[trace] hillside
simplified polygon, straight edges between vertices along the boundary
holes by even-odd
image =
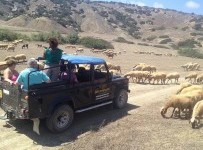
[[[13,27],[14,26],[26,28],[26,30],[32,29],[38,31],[56,31],[67,34],[78,32],[80,35],[101,37],[113,40],[118,37],[122,37],[139,42],[145,42],[155,44],[160,44],[170,46],[170,45],[186,39],[193,39],[202,42],[203,30],[202,26],[203,24],[203,16],[193,14],[189,14],[173,10],[153,8],[144,6],[145,7],[134,5],[111,2],[91,2],[87,0],[42,0],[2,0],[0,3],[0,24],[5,26],[6,25]]]

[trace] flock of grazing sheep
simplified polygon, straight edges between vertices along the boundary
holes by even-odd
[[[166,103],[161,109],[161,115],[165,118],[166,118],[165,114],[167,113],[168,108],[172,107],[173,109],[172,113],[170,117],[174,117],[173,116],[177,117],[182,118],[181,114],[184,114],[185,118],[190,118],[189,124],[190,123],[192,124],[192,128],[199,127],[200,123],[200,118],[203,114],[203,87],[199,85],[193,85],[189,83],[185,83],[183,84],[182,84],[180,89],[174,94],[169,97]],[[176,110],[177,109],[179,110]]]
[[[176,57],[178,56],[170,53],[165,54],[152,52],[138,51],[133,51],[133,53],[138,54],[144,54],[149,55],[162,56],[167,56],[172,57],[172,56]]]
[[[20,40],[16,40],[11,43],[5,44],[0,44],[0,49],[1,49],[9,51],[14,51],[17,45],[17,44],[22,43],[23,43],[23,41],[21,38]],[[27,46],[26,46],[27,48],[29,47]],[[27,45],[28,45],[28,44],[27,43]],[[23,48],[23,47],[22,46],[22,48]]]

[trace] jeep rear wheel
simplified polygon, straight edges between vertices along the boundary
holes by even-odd
[[[73,118],[74,117],[72,108],[68,105],[63,105],[59,107],[58,107],[51,116],[52,117],[47,118],[46,120],[46,124],[48,129],[55,133],[61,132],[65,130],[72,124]]]
[[[122,108],[126,106],[128,99],[128,94],[126,90],[123,89],[119,91],[114,101],[114,107],[117,108],[121,109]]]

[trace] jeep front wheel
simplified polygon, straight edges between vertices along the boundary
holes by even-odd
[[[126,90],[123,89],[119,91],[114,101],[114,107],[117,108],[121,109],[122,108],[126,106],[128,99],[128,94]]]
[[[57,133],[61,132],[65,130],[72,124],[73,118],[74,117],[72,108],[68,105],[63,105],[59,107],[58,107],[49,118],[46,119],[46,124],[48,129],[55,133]]]

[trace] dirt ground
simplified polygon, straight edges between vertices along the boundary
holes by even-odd
[[[10,121],[0,120],[0,149],[10,149],[14,150],[21,149],[65,149],[84,149],[88,150],[95,149],[95,150],[102,149],[133,149],[144,150],[148,149],[152,150],[163,149],[170,149],[183,150],[190,149],[199,150],[203,148],[203,128],[196,129],[192,129],[187,120],[170,118],[171,119],[163,119],[160,114],[160,109],[164,104],[167,97],[175,92],[179,88],[179,84],[161,85],[152,85],[148,84],[144,85],[140,84],[130,83],[130,89],[128,105],[125,109],[118,110],[110,106],[104,107],[75,115],[75,119],[73,124],[66,132],[59,134],[51,134],[46,128],[43,121],[41,124],[40,129],[41,135],[39,136],[32,132],[32,122],[24,120]],[[159,53],[171,53],[176,54],[176,52],[172,50],[159,49],[151,47],[114,43],[115,51],[120,51],[123,53],[110,60],[101,54],[93,54],[87,48],[82,55],[92,55],[102,57],[111,63],[121,65],[122,71],[123,74],[131,70],[134,65],[141,62],[156,66],[158,71],[169,73],[170,72],[179,72],[181,75],[180,83],[184,81],[184,76],[189,72],[185,72],[180,66],[188,62],[196,62],[203,66],[203,60],[183,57],[172,57],[134,54],[133,51],[153,51]],[[29,58],[40,56],[43,52],[43,48],[37,48],[36,43],[31,43],[28,49],[21,50],[21,45],[18,46],[15,52],[6,52],[1,49],[0,60],[4,60],[5,56],[23,53]],[[74,48],[69,50],[65,49],[65,45],[61,45],[61,48],[66,52],[71,54],[75,52]],[[27,66],[25,64],[20,64],[17,69],[20,71]],[[0,115],[4,113],[0,108]],[[167,114],[169,117],[171,110]],[[126,49],[126,53],[122,52]],[[46,46],[43,42],[42,44]]]

